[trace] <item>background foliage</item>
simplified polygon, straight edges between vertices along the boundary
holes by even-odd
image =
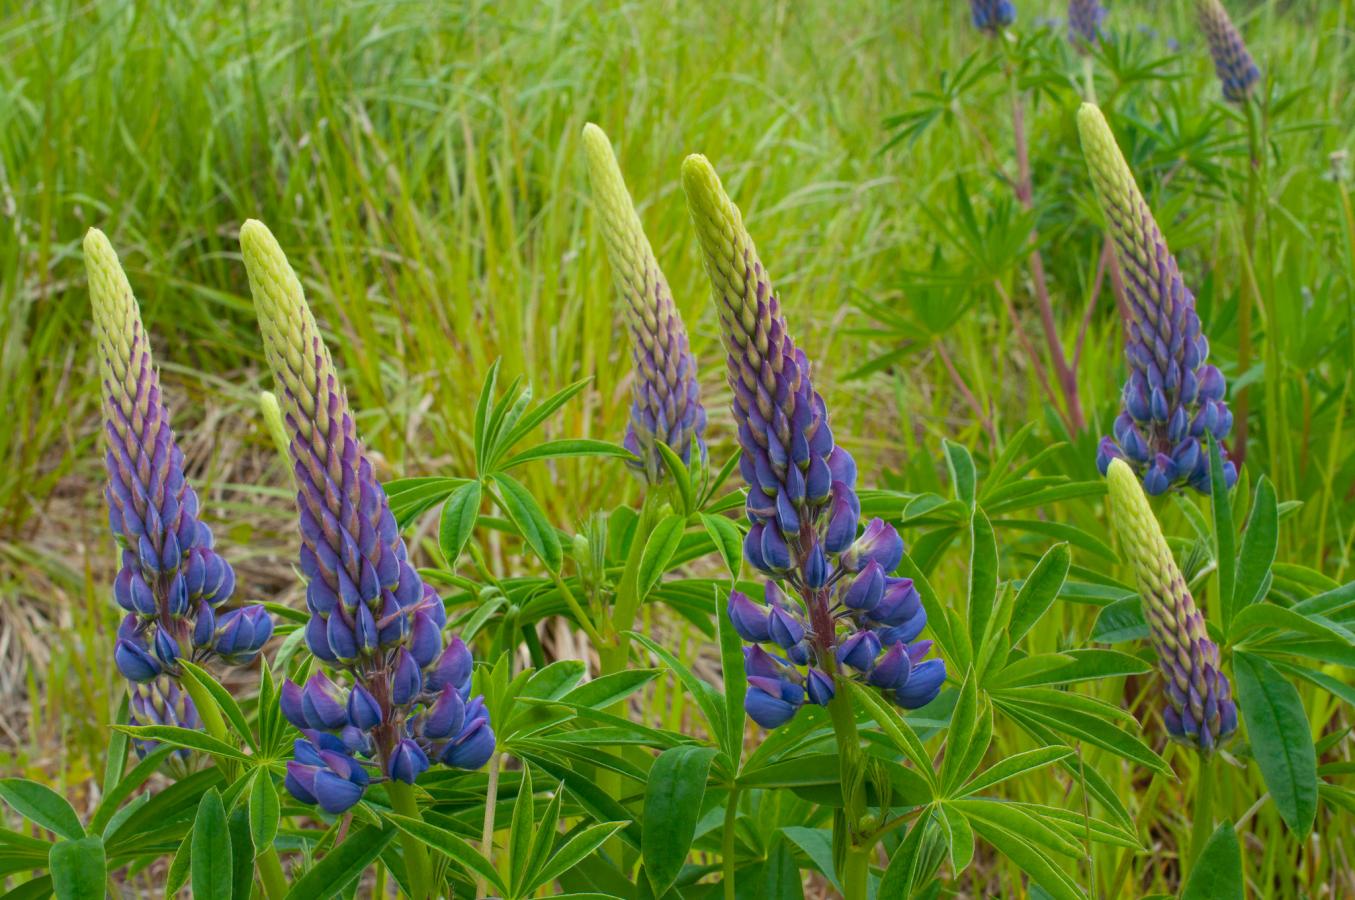
[[[252,399],[268,382],[238,254],[238,225],[252,215],[268,221],[288,248],[333,346],[366,438],[395,475],[472,472],[474,396],[492,360],[503,357],[501,380],[527,374],[540,397],[588,376],[591,387],[548,423],[549,436],[619,439],[624,425],[630,354],[618,337],[612,285],[588,205],[578,143],[585,120],[607,127],[693,340],[720,461],[731,447],[717,334],[676,173],[685,153],[700,150],[716,161],[775,272],[800,342],[867,482],[950,494],[941,436],[982,448],[1033,420],[1044,437],[1060,434],[1029,360],[1011,333],[995,281],[1036,332],[1020,244],[1029,223],[1013,206],[1006,82],[981,68],[992,53],[960,2],[760,3],[646,3],[9,3],[0,14],[0,637],[0,772],[38,778],[70,798],[84,821],[97,810],[108,733],[118,699],[109,650],[118,615],[106,592],[114,561],[98,504],[97,393],[78,240],[90,224],[104,228],[122,253],[156,344],[185,451],[209,515],[233,547],[245,598],[296,603],[287,483]],[[1246,130],[1218,101],[1218,83],[1185,3],[1120,1],[1111,10],[1119,41],[1096,86],[1199,301],[1205,329],[1234,386],[1253,384],[1251,462],[1267,473],[1280,499],[1305,501],[1280,519],[1279,558],[1349,581],[1355,510],[1351,367],[1355,366],[1355,233],[1348,198],[1355,117],[1352,1],[1233,3],[1251,49],[1285,106],[1274,127],[1262,365],[1245,374],[1234,370],[1242,240],[1236,206]],[[1094,436],[1109,429],[1122,372],[1119,324],[1105,289],[1086,321],[1102,240],[1073,125],[1080,65],[1053,31],[1032,51],[1030,133],[1036,209],[1064,345],[1081,345],[1078,375],[1092,428],[1062,457],[1069,474],[1091,477]],[[1350,872],[1351,814],[1340,813],[1301,865],[1273,806],[1256,810],[1243,846],[1264,874],[1313,889]],[[597,496],[620,499],[637,490],[622,465],[560,460],[521,473],[558,525],[580,532]],[[1184,818],[1175,784],[1125,765],[1119,790],[1139,793],[1134,819],[1151,849],[1144,872],[1166,871]],[[686,621],[665,621],[667,645],[700,671],[717,673],[718,649]],[[1049,650],[1089,635],[1096,609],[1059,603],[1043,625]],[[1024,574],[1050,541],[1001,530],[1002,556]],[[677,728],[691,711],[654,686],[640,708],[654,723]],[[964,597],[967,572],[943,566],[931,576],[940,596]],[[514,547],[477,533],[491,567],[508,574]],[[1216,801],[1236,821],[1263,792],[1258,781],[1243,795]],[[560,627],[545,635],[554,656],[576,656],[576,638]],[[1022,2],[1024,34],[1062,3]],[[1093,502],[1070,514],[1092,533],[1106,533]],[[996,718],[994,740],[1020,742],[1011,721]],[[981,859],[971,871],[977,887],[997,864]],[[415,537],[436,543],[436,516]]]

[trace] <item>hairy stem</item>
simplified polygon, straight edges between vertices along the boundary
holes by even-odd
[[[835,836],[835,844],[846,848],[844,867],[838,874],[845,900],[866,900],[868,887],[869,857],[873,842],[861,844],[857,835],[858,811],[854,797],[846,796],[861,789],[860,772],[861,761],[860,740],[850,695],[845,684],[839,684],[837,691],[827,707],[832,722],[841,765],[841,783],[844,794],[843,815],[834,819],[834,828],[843,828],[846,832]]]
[[[409,891],[413,900],[428,900],[432,899],[431,870],[426,849],[421,841],[401,830],[400,838],[402,846]],[[422,819],[417,803],[413,786],[393,779],[386,782],[387,792],[394,810],[401,815],[415,819]]]
[[[722,835],[722,874],[724,900],[735,900],[736,827],[739,790],[738,784],[734,784],[731,788],[726,803]]]
[[[486,804],[482,831],[481,854],[493,865],[493,838],[495,827],[495,813],[501,764],[501,755],[496,753],[489,760],[488,779],[486,794]],[[487,882],[483,877],[477,878],[476,897],[486,896]]]
[[[1183,875],[1192,871],[1203,847],[1213,832],[1214,770],[1211,756],[1202,756],[1197,774],[1197,780],[1195,802],[1188,855],[1182,866]]]

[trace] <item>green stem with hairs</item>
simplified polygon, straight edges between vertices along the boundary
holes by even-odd
[[[1205,843],[1213,833],[1214,774],[1212,756],[1201,756],[1199,768],[1197,772],[1197,783],[1188,859],[1182,867],[1183,872],[1192,872]]]
[[[845,900],[866,900],[868,893],[870,843],[858,843],[857,827],[858,813],[853,795],[859,788],[859,776],[861,761],[860,739],[850,695],[845,685],[840,685],[827,707],[832,723],[839,754],[841,769],[840,781],[844,795],[843,815],[835,820],[834,827],[842,829],[844,833],[835,835],[835,845],[845,846],[845,861],[838,875]]]
[[[736,854],[736,829],[739,787],[736,781],[730,789],[726,804],[722,835],[722,864],[723,894],[724,900],[735,900],[736,895],[735,884]]]
[[[431,870],[426,850],[422,842],[402,830],[400,835],[409,890],[413,900],[428,900],[432,897]],[[392,779],[386,782],[387,792],[394,811],[409,818],[421,820],[421,816],[412,786],[397,780]]]

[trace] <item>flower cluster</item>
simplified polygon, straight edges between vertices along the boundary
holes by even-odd
[[[1099,0],[1068,0],[1068,39],[1077,48],[1084,51],[1098,43],[1101,36],[1101,28],[1106,15],[1106,10]]]
[[[1225,99],[1232,102],[1241,103],[1246,100],[1260,77],[1260,73],[1241,36],[1220,0],[1197,0],[1196,9],[1198,20],[1206,37]]]
[[[1221,672],[1218,647],[1207,635],[1204,618],[1197,607],[1134,473],[1123,460],[1111,461],[1108,476],[1113,521],[1135,573],[1151,637],[1165,681],[1168,705],[1163,714],[1168,733],[1204,753],[1212,752],[1237,729],[1237,711],[1226,676]]]
[[[1016,16],[1015,8],[1011,0],[970,0],[971,19],[975,28],[995,34],[1015,23]]]
[[[471,657],[459,639],[443,647],[444,606],[412,567],[385,494],[360,443],[343,388],[297,278],[272,234],[258,221],[248,221],[241,230],[242,249],[269,363],[279,387],[296,483],[301,538],[300,567],[307,580],[307,645],[316,658],[345,673],[352,686],[346,689],[318,673],[302,688],[289,682],[283,689],[283,707],[289,719],[306,733],[288,767],[287,785],[295,797],[335,813],[350,807],[361,797],[370,777],[357,757],[374,759],[384,776],[411,784],[435,760],[466,768],[479,768],[493,752],[494,737],[481,699],[469,700]]]
[[[1202,332],[1193,295],[1184,283],[1175,260],[1099,108],[1085,103],[1077,114],[1083,149],[1099,201],[1106,217],[1122,271],[1130,320],[1127,324],[1126,355],[1130,371],[1113,434],[1102,439],[1096,460],[1103,475],[1113,459],[1123,459],[1139,474],[1148,493],[1158,496],[1175,486],[1187,485],[1206,493],[1210,488],[1209,462],[1204,447],[1207,434],[1222,443],[1231,429],[1232,415],[1225,402],[1225,380],[1217,368],[1208,363],[1209,344]],[[1224,476],[1230,488],[1236,478],[1236,468],[1224,455]]]
[[[232,568],[214,549],[211,529],[199,519],[199,499],[184,474],[184,457],[175,440],[137,303],[111,244],[100,230],[90,229],[83,243],[101,371],[109,524],[121,553],[121,566],[114,583],[114,598],[126,614],[118,630],[114,658],[119,671],[134,684],[131,711],[133,724],[174,724],[196,728],[198,712],[174,682],[180,671],[179,660],[202,661],[215,657],[235,665],[252,661],[272,634],[272,620],[260,604],[224,609],[236,586]]]
[[[744,548],[746,561],[768,577],[764,606],[732,591],[727,612],[740,636],[756,645],[745,652],[749,686],[745,707],[757,722],[771,728],[788,720],[805,700],[825,705],[835,696],[834,677],[844,666],[910,709],[926,704],[937,694],[946,674],[942,660],[922,660],[931,642],[909,646],[926,624],[926,614],[911,580],[888,577],[902,559],[903,545],[896,531],[881,520],[872,520],[858,538],[860,507],[855,491],[856,468],[851,456],[834,442],[824,402],[812,385],[810,361],[791,339],[777,299],[739,214],[706,158],[692,155],[683,164],[683,181],[721,322],[741,454],[739,468],[749,488],[745,511],[751,524]],[[768,654],[761,644],[774,644],[784,656]],[[782,582],[798,595],[800,603],[791,602]]]
[[[594,200],[617,290],[625,303],[635,369],[630,416],[623,445],[640,459],[635,465],[652,485],[664,478],[665,469],[656,443],[661,440],[688,463],[694,439],[704,457],[706,413],[700,401],[695,361],[690,352],[686,330],[638,216],[607,137],[599,127],[590,123],[585,127],[583,136]]]

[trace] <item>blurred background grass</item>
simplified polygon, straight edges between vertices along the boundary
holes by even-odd
[[[110,233],[142,303],[192,474],[250,599],[294,595],[286,482],[253,403],[267,382],[237,246],[238,225],[258,216],[279,235],[331,337],[365,436],[396,475],[465,471],[474,393],[494,357],[545,392],[587,375],[594,387],[551,425],[559,435],[620,439],[630,368],[578,152],[581,125],[595,120],[612,136],[644,222],[691,330],[722,459],[728,439],[723,361],[676,174],[686,152],[707,153],[744,211],[835,418],[870,484],[892,470],[923,481],[936,478],[940,436],[986,445],[983,428],[936,352],[944,348],[999,433],[1047,416],[1037,382],[992,290],[966,293],[964,314],[943,332],[897,343],[855,310],[856,297],[906,305],[911,272],[926,269],[944,242],[934,210],[949,211],[961,177],[980,217],[1002,214],[1012,174],[1007,100],[1000,86],[952,105],[957,124],[890,147],[886,123],[983,45],[961,0],[830,3],[656,0],[652,2],[88,3],[37,1],[0,7],[0,708],[0,770],[28,772],[75,791],[100,759],[115,686],[109,638],[118,619],[106,587],[114,556],[100,505],[97,396],[79,240],[92,224]],[[1345,200],[1355,119],[1351,0],[1231,3],[1268,78],[1300,93],[1285,121],[1311,126],[1275,134],[1270,245],[1277,272],[1258,342],[1272,348],[1253,378],[1252,460],[1305,508],[1287,520],[1280,557],[1349,579],[1355,472],[1350,372],[1355,362],[1355,238]],[[1240,242],[1228,167],[1238,125],[1218,112],[1214,72],[1184,2],[1121,2],[1112,5],[1112,28],[1167,68],[1131,107],[1151,140],[1132,156],[1200,298],[1207,331],[1231,380]],[[1080,329],[1101,243],[1079,159],[1071,92],[1036,105],[1030,126],[1037,199],[1060,331],[1071,348]],[[1122,371],[1119,324],[1106,294],[1090,319],[1078,373],[1093,427],[1078,443],[1087,450],[1114,413]],[[574,529],[597,503],[635,490],[619,465],[564,463],[536,476],[558,525]],[[1023,268],[1004,278],[1022,317],[1035,321]],[[1056,0],[1025,0],[1022,28],[1064,11]],[[848,380],[869,356],[907,345],[887,368]],[[1116,103],[1118,85],[1101,83],[1102,98]],[[1075,458],[1092,475],[1090,450]]]

